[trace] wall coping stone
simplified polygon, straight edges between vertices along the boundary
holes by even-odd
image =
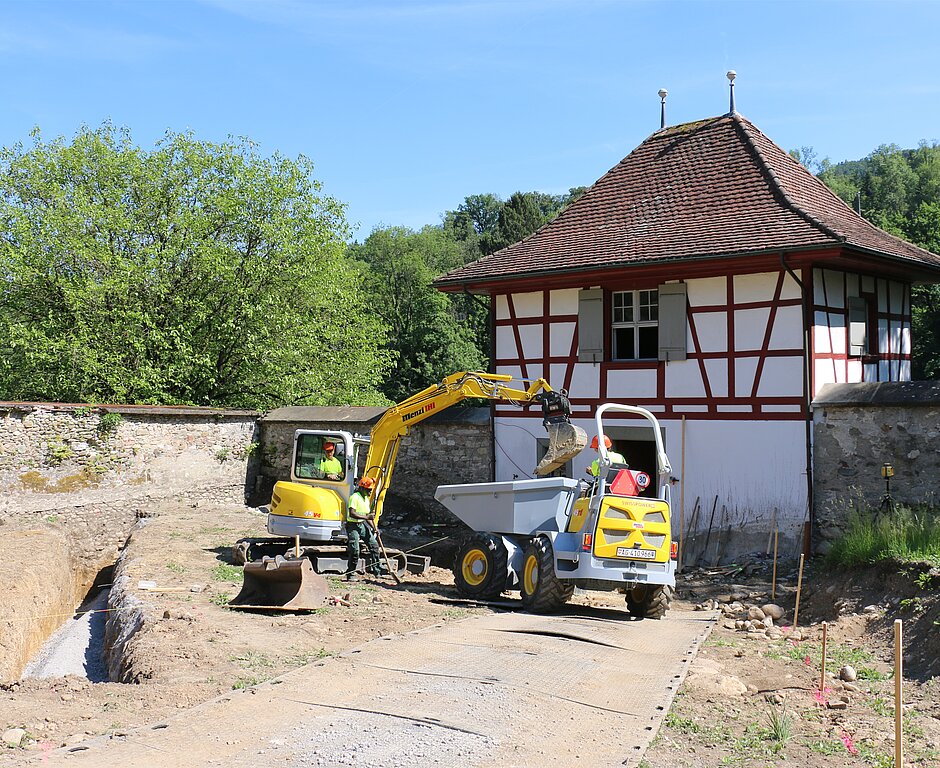
[[[252,410],[228,409],[179,405],[88,404],[72,403],[21,402],[0,401],[0,413],[20,412],[27,413],[38,411],[70,411],[84,409],[117,413],[124,415],[200,416],[226,418],[259,418],[262,413]]]
[[[814,407],[856,406],[923,406],[940,405],[940,381],[917,381],[915,382],[880,382],[824,385],[812,403]]]

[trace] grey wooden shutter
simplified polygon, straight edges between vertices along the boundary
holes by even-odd
[[[603,289],[586,289],[579,292],[578,327],[578,362],[601,362],[603,358],[604,334]]]
[[[685,283],[671,283],[658,286],[659,306],[659,343],[658,360],[663,361],[670,361],[687,360],[687,287]]]

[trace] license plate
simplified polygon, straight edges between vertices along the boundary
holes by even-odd
[[[630,547],[618,547],[616,551],[617,558],[618,557],[637,559],[655,559],[656,555],[656,551],[654,550],[629,548]]]

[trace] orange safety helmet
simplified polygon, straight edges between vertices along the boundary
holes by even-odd
[[[374,478],[366,476],[361,478],[358,484],[359,486],[370,490],[374,487],[375,483]]]
[[[335,452],[335,444],[332,442],[327,441],[323,445],[324,452],[325,451],[334,450]]]
[[[612,446],[612,442],[608,436],[603,435],[605,447],[609,450]],[[591,446],[593,449],[598,450],[599,448],[599,441],[597,436],[595,436],[592,441]]]

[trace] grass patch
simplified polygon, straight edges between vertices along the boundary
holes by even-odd
[[[469,613],[466,609],[458,608],[448,608],[443,611],[443,617],[448,618],[457,619],[466,617]]]
[[[716,638],[714,639],[710,639],[703,644],[707,647],[738,647],[739,643],[733,640],[729,640],[722,638]]]
[[[228,605],[229,601],[231,600],[231,596],[223,593],[217,593],[210,597],[210,602],[214,604],[219,606],[223,606]]]
[[[250,677],[243,677],[235,680],[232,685],[232,690],[239,690],[251,687],[264,681],[264,678]]]
[[[844,745],[841,741],[829,740],[819,740],[815,741],[807,741],[803,742],[804,746],[809,750],[818,754],[829,756],[845,753],[847,751]]]
[[[666,726],[683,734],[691,734],[700,732],[701,728],[693,719],[680,716],[670,712],[665,716],[665,724]]]
[[[867,667],[861,667],[857,669],[857,676],[859,680],[881,681],[889,679],[893,677],[893,673],[886,673]]]
[[[266,654],[250,650],[242,654],[230,657],[230,661],[237,662],[252,670],[260,669],[274,666],[274,662]]]
[[[242,581],[243,574],[241,567],[222,563],[212,567],[211,574],[213,580],[223,582],[238,583]]]
[[[869,565],[887,560],[907,562],[926,561],[940,566],[940,513],[935,509],[925,506],[911,508],[898,506],[894,512],[886,513],[877,510],[857,511],[849,518],[849,525],[843,537],[836,541],[827,557],[827,562],[836,567],[855,567]]]
[[[185,567],[181,564],[171,561],[166,563],[166,568],[171,571],[175,573],[180,574],[185,571]]]
[[[871,653],[861,648],[833,643],[827,643],[827,667],[831,669],[835,666],[851,665],[857,669],[873,661],[874,657]],[[791,659],[805,663],[808,657],[811,665],[817,667],[821,666],[822,654],[821,644],[803,642],[795,645],[787,644],[782,649],[783,655]],[[871,668],[863,667],[872,672]]]

